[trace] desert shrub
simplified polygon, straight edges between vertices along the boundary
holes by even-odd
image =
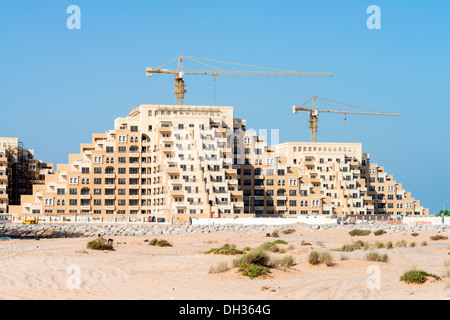
[[[271,242],[267,242],[262,244],[258,247],[266,251],[275,252],[279,252],[280,250],[278,246],[275,243]]]
[[[440,279],[439,277],[433,274],[431,274],[422,270],[411,270],[406,272],[405,272],[403,276],[400,277],[400,281],[404,281],[406,283],[411,283],[422,284],[426,282],[427,281],[427,277],[433,277],[436,279]]]
[[[233,260],[233,266],[238,268],[242,275],[250,277],[252,279],[266,273],[270,272],[269,267],[273,267],[273,263],[270,258],[266,251],[261,248],[256,248],[243,255],[240,257]]]
[[[349,232],[349,235],[353,237],[354,236],[365,236],[370,234],[372,232],[369,230],[364,230],[358,229],[354,229]]]
[[[332,255],[328,252],[322,252],[320,253],[316,251],[311,251],[308,257],[308,261],[310,264],[315,265],[323,263],[327,265],[328,266],[332,266],[333,264],[333,260]]]
[[[87,243],[87,249],[96,250],[101,250],[112,251],[114,250],[113,245],[112,243],[108,243],[108,241],[102,237],[100,237],[96,239]]]
[[[397,247],[406,247],[407,245],[407,244],[405,240],[400,240],[402,241],[397,241],[396,246]]]
[[[414,237],[415,237],[419,236],[419,233],[415,232],[410,235]]]
[[[411,242],[410,245],[410,247],[415,247],[416,245],[416,243],[415,242]]]
[[[242,265],[249,265],[254,264],[264,266],[272,266],[268,263],[270,262],[270,258],[266,251],[261,248],[257,248],[252,250],[238,258],[236,258],[233,262],[233,266],[235,267],[239,267]]]
[[[386,248],[388,249],[392,249],[393,247],[393,243],[390,241],[389,240],[386,244]]]
[[[295,265],[295,263],[294,258],[290,255],[286,255],[281,258],[277,260],[276,265],[279,265],[283,267],[290,267],[294,265]]]
[[[294,250],[295,248],[295,246],[291,244],[292,245],[290,245],[285,249],[288,251]]]
[[[163,239],[159,240],[155,238],[156,239],[152,239],[149,243],[149,245],[155,246],[166,247],[172,247],[172,244],[166,240]]]
[[[376,243],[375,241],[374,247],[378,249],[384,248],[385,246],[386,245],[382,242],[377,241]]]
[[[292,229],[286,229],[281,232],[284,234],[291,234],[295,232],[297,230],[290,228]]]
[[[280,248],[279,252],[277,252],[281,254],[286,253],[286,249],[284,248]]]
[[[247,251],[247,252],[251,250],[252,250],[252,248],[247,246],[244,248],[243,247],[243,251]]]
[[[369,261],[384,262],[388,262],[389,260],[389,258],[387,254],[380,254],[376,252],[372,251],[373,252],[369,252],[366,256],[366,260]]]
[[[426,241],[422,241],[421,244],[421,246],[427,246],[428,245]]]
[[[279,235],[278,231],[275,231],[271,233],[271,237],[273,237],[278,238],[279,236]]]
[[[229,255],[233,255],[242,254],[245,252],[244,251],[236,249],[236,245],[227,243],[222,246],[223,247],[217,248],[213,248],[206,252],[204,253],[207,254],[212,253],[216,254]]]
[[[247,276],[253,279],[261,275],[268,273],[270,273],[270,269],[267,267],[254,264],[249,264],[251,265],[246,264],[242,264],[241,266],[240,264],[239,271],[240,271],[242,275]]]
[[[304,246],[311,246],[311,243],[306,242],[303,240],[302,239],[301,245]]]
[[[359,241],[354,242],[349,244],[345,244],[341,247],[335,250],[335,251],[350,252],[356,250],[358,250],[364,247],[365,243],[364,242],[359,240]]]
[[[289,243],[283,240],[276,240],[272,243],[277,244],[287,244]]]
[[[321,252],[319,257],[320,261],[328,266],[330,266],[334,265],[333,260],[333,259],[332,255],[328,252]]]
[[[311,251],[308,256],[308,262],[313,265],[320,264],[320,256],[319,252],[315,251]]]
[[[375,236],[379,236],[385,234],[386,232],[385,230],[379,229],[380,230],[376,230],[374,233]]]
[[[209,273],[212,274],[220,273],[228,271],[230,268],[228,263],[223,261],[218,264],[219,265],[213,266],[211,266],[209,270]]]
[[[434,235],[436,236],[431,236],[430,239],[434,241],[443,240],[448,240],[448,237],[447,236],[439,235]]]

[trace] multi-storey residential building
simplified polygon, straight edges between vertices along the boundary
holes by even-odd
[[[8,205],[20,205],[20,197],[23,195],[32,194],[32,186],[36,184],[43,184],[46,174],[52,171],[52,166],[35,159],[33,150],[25,149],[18,138],[0,138],[0,214],[7,213]]]
[[[90,144],[82,144],[79,154],[70,155],[68,164],[58,165],[56,172],[46,175],[45,185],[34,185],[32,195],[23,196],[21,205],[9,207],[15,218],[34,217],[49,221],[91,221],[114,222],[138,221],[185,223],[191,218],[236,217],[283,217],[300,215],[325,215],[330,217],[362,219],[396,219],[408,215],[428,215],[428,211],[378,166],[370,163],[368,154],[362,154],[362,145],[358,143],[312,143],[290,142],[268,146],[266,137],[246,129],[246,120],[233,118],[233,107],[161,105],[141,105],[130,112],[129,117],[115,119],[114,129],[103,134],[94,134]]]

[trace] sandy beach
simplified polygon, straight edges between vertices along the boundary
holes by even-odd
[[[325,230],[317,231],[296,227],[293,234],[280,234],[279,238],[269,238],[262,232],[245,233],[229,232],[202,234],[183,234],[154,236],[172,243],[172,247],[151,246],[144,240],[155,237],[114,237],[114,251],[97,251],[86,249],[87,242],[96,238],[21,240],[0,241],[0,299],[64,299],[106,299],[209,300],[224,300],[347,299],[408,299],[432,300],[450,299],[450,281],[448,277],[450,244],[449,240],[431,241],[430,236],[435,235],[436,231],[424,231],[414,238],[410,232],[351,237],[346,229]],[[270,253],[275,256],[292,255],[296,264],[289,268],[275,267],[268,275],[253,279],[243,276],[234,268],[222,273],[210,274],[208,269],[222,261],[231,262],[236,256],[205,254],[209,249],[221,247],[225,243],[235,244],[237,248],[256,247],[263,243],[278,239],[286,241],[290,247],[287,253]],[[379,241],[384,242],[391,241],[395,244],[393,249],[376,249],[380,253],[389,253],[389,262],[372,262],[365,259],[367,251],[361,250],[345,253],[347,260],[341,260],[341,252],[331,250],[358,240],[372,242]],[[423,285],[403,283],[399,279],[402,274],[414,267],[441,276],[440,280],[430,279]],[[335,265],[329,267],[323,264],[313,266],[307,262],[310,250],[329,251],[333,256]],[[379,288],[368,285],[368,279],[379,271]],[[401,240],[417,243],[415,247],[396,248],[395,243]],[[421,241],[426,241],[428,246],[421,246]],[[301,245],[306,242],[312,245]]]

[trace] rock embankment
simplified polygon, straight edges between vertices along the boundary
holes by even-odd
[[[0,238],[27,239],[52,238],[77,238],[102,236],[106,237],[119,236],[145,236],[175,234],[182,234],[201,233],[206,234],[211,233],[232,232],[237,234],[242,233],[250,233],[254,232],[267,233],[277,230],[299,227],[309,230],[323,231],[338,228],[342,228],[350,230],[355,229],[368,229],[372,231],[382,229],[388,232],[413,232],[430,231],[434,230],[438,233],[450,233],[450,226],[446,225],[435,226],[429,225],[414,226],[408,225],[318,225],[285,225],[281,226],[269,225],[216,225],[210,226],[194,225],[152,225],[148,224],[136,225],[76,224],[65,224],[63,225],[49,224],[27,225],[17,224],[8,224],[4,225],[0,225]]]

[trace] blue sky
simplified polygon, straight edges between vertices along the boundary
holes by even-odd
[[[0,5],[0,107],[4,116],[0,120],[0,136],[17,136],[30,148],[34,148],[39,159],[54,163],[67,163],[69,153],[78,153],[80,143],[91,142],[91,133],[102,133],[113,128],[114,118],[128,115],[129,109],[138,104],[174,104],[173,76],[160,75],[146,79],[145,68],[159,66],[180,55],[194,56],[253,65],[301,71],[332,72],[335,76],[331,78],[245,77],[226,76],[217,78],[216,104],[235,106],[235,117],[246,118],[249,129],[280,129],[280,141],[310,141],[307,114],[292,114],[292,105],[302,103],[315,95],[358,106],[399,113],[401,117],[348,116],[321,114],[319,124],[318,140],[324,142],[361,142],[365,151],[409,191],[433,212],[440,210],[445,200],[450,200],[448,160],[450,156],[447,130],[450,113],[449,81],[450,25],[449,19],[450,1],[363,0],[273,1],[143,1],[99,1],[73,0],[3,1]],[[185,104],[212,105],[214,97],[212,77],[187,75]],[[81,30],[70,30],[66,27],[67,7],[73,4],[81,7]],[[381,8],[381,30],[369,30],[365,24],[369,16],[366,11],[371,4]]]

